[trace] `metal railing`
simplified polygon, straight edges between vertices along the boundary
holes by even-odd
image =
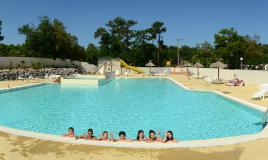
[[[104,63],[100,65],[95,72],[95,74],[106,64]]]
[[[263,117],[263,129],[268,123],[268,109],[267,109],[264,114]]]

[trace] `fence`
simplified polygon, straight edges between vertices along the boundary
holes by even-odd
[[[262,70],[236,70],[224,69],[220,69],[220,77],[226,80],[230,80],[233,79],[234,74],[236,74],[238,78],[243,80],[248,84],[260,84],[267,83],[268,85],[268,71]],[[205,75],[212,78],[215,77],[217,77],[218,72],[217,68],[199,68],[200,76],[201,76]],[[154,72],[163,72],[168,69],[172,72],[176,71],[177,72],[183,70],[181,69],[172,67],[153,67],[150,69]],[[149,73],[149,67],[140,67],[145,73]],[[192,73],[197,74],[197,70],[198,69],[189,67],[189,69]],[[182,69],[185,71],[186,71],[186,68]]]
[[[69,59],[64,60],[60,59],[39,58],[23,57],[0,57],[0,67],[3,68],[10,68],[17,67],[22,65],[28,67],[32,67],[33,63],[34,64],[40,63],[42,66],[51,67],[73,67],[74,65],[79,66],[80,64],[80,62],[78,61],[72,61]]]

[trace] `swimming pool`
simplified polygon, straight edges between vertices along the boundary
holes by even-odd
[[[64,133],[68,127],[73,126],[77,134],[82,134],[86,132],[87,128],[93,128],[96,135],[105,130],[112,131],[116,138],[118,132],[122,130],[126,131],[127,136],[134,139],[139,129],[144,130],[146,134],[151,129],[162,132],[162,137],[165,130],[172,130],[176,138],[180,140],[189,140],[206,139],[257,133],[263,129],[261,123],[263,113],[218,95],[211,92],[205,92],[185,90],[170,80],[163,78],[146,79],[116,79],[108,83],[97,88],[68,86],[70,87],[66,87],[56,84],[50,84],[4,93],[0,93],[0,125],[25,130],[58,135]]]

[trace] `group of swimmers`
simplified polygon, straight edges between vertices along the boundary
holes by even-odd
[[[138,131],[136,140],[126,138],[126,134],[124,131],[120,131],[119,134],[119,138],[117,139],[114,138],[112,132],[110,132],[110,136],[108,132],[109,131],[105,131],[97,138],[93,133],[93,129],[88,129],[87,134],[86,134],[79,136],[75,135],[74,128],[72,127],[70,127],[67,133],[62,136],[71,137],[73,137],[77,139],[82,139],[98,141],[102,141],[121,142],[130,142],[137,141],[142,142],[142,141],[150,143],[153,142],[169,143],[171,142],[176,143],[177,141],[173,136],[173,135],[172,131],[166,131],[164,137],[165,138],[161,138],[160,132],[156,135],[155,131],[151,130],[149,131],[149,135],[150,136],[146,137],[143,130],[140,130]]]

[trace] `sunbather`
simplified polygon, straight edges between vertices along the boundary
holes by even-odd
[[[245,84],[243,80],[239,80],[236,74],[234,74],[233,79],[228,81],[226,84],[226,85],[231,86],[242,86],[240,85],[244,86]]]

